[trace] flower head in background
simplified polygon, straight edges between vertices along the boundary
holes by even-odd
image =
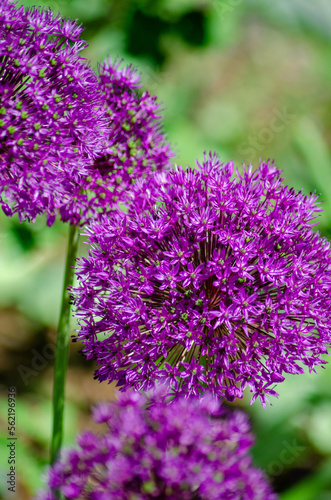
[[[76,201],[81,189],[81,177],[88,174],[88,167],[93,159],[100,155],[105,145],[107,122],[104,105],[96,76],[79,54],[87,44],[79,38],[82,30],[74,21],[67,21],[47,10],[18,8],[11,0],[2,0],[0,7],[0,192],[3,210],[8,216],[17,212],[21,220],[25,219],[34,220],[36,215],[47,212],[49,226],[53,223],[56,214],[60,213],[62,220],[76,223],[80,218],[81,208]]]
[[[159,183],[158,203],[154,190],[144,201],[143,191],[147,188],[146,182],[137,184],[134,194],[136,213],[114,215],[92,224],[87,231],[91,247],[88,258],[79,260],[78,273],[80,285],[76,290],[76,311],[81,327],[77,337],[83,342],[85,355],[96,360],[99,366],[95,376],[100,380],[117,381],[122,388],[148,389],[158,381],[171,382],[175,395],[197,395],[207,389],[230,400],[241,397],[246,386],[250,387],[254,400],[259,396],[264,406],[267,394],[276,395],[273,385],[284,380],[284,373],[302,373],[304,364],[310,371],[324,363],[322,357],[331,338],[331,257],[330,244],[311,229],[312,222],[320,210],[313,195],[307,197],[282,184],[279,170],[269,163],[262,163],[254,173],[251,167],[234,176],[232,163],[224,165],[214,156],[210,155],[197,170],[178,168]]]
[[[161,129],[161,120],[160,107],[156,100],[156,96],[150,96],[148,92],[141,92],[137,89],[141,86],[139,74],[130,66],[121,68],[120,63],[109,59],[99,66],[99,83],[102,94],[105,100],[105,106],[108,117],[108,146],[103,155],[95,161],[83,183],[84,189],[90,191],[89,201],[86,207],[87,213],[102,213],[117,207],[119,202],[128,204],[130,200],[127,196],[131,189],[134,182],[141,177],[149,176],[153,172],[159,172],[170,167],[170,160],[174,155]]]
[[[250,500],[276,500],[261,471],[253,467],[248,453],[253,442],[246,416],[239,412],[227,414],[209,399],[202,401],[182,399],[168,405],[136,393],[128,393],[117,402],[103,403],[93,412],[96,423],[108,423],[108,432],[100,436],[87,431],[78,438],[79,449],[69,451],[65,459],[55,464],[49,473],[48,488],[58,489],[67,499],[112,500],[142,499],[201,500],[237,499]],[[38,500],[55,500],[54,493],[50,491],[39,494]],[[145,408],[152,403],[151,408]]]

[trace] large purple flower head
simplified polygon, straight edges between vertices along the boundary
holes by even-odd
[[[139,74],[130,66],[121,68],[120,62],[109,59],[99,66],[99,85],[103,96],[108,117],[108,146],[101,157],[97,159],[91,167],[83,185],[90,194],[86,209],[93,212],[102,213],[117,207],[118,202],[128,202],[127,195],[136,179],[147,176],[153,172],[159,172],[170,167],[170,158],[174,156],[161,129],[161,120],[160,107],[156,100],[156,96],[150,96],[148,92],[141,92],[137,89],[141,86]]]
[[[81,327],[77,337],[84,343],[83,353],[98,362],[96,377],[100,380],[118,381],[122,388],[148,389],[157,381],[171,381],[175,395],[198,394],[207,389],[230,400],[242,396],[247,384],[253,394],[252,402],[259,395],[264,406],[267,394],[276,395],[273,385],[284,380],[284,373],[302,373],[304,364],[310,371],[325,362],[322,357],[331,338],[331,257],[330,244],[311,229],[312,221],[320,210],[316,203],[316,196],[307,197],[282,184],[279,171],[270,163],[262,163],[255,172],[249,167],[233,176],[233,164],[221,164],[216,156],[209,155],[198,170],[179,168],[160,183],[158,201],[152,192],[144,202],[142,192],[135,192],[136,212],[129,216],[118,214],[91,225],[87,232],[91,249],[88,257],[79,261],[78,274],[81,284],[76,290],[76,308]],[[140,191],[148,187],[140,183]]]
[[[96,435],[89,431],[78,438],[79,450],[70,450],[65,459],[55,465],[49,472],[48,486],[61,492],[65,499],[112,500],[138,499],[143,500],[161,499],[182,500],[217,500],[221,499],[236,500],[275,500],[276,496],[272,492],[261,471],[253,467],[248,453],[253,441],[246,416],[240,412],[226,414],[210,400],[201,401],[184,399],[168,404],[134,393],[128,394],[117,402],[101,404],[94,413],[96,423],[108,423],[108,433]],[[38,500],[55,500],[56,496],[50,490],[39,495]],[[153,402],[150,408],[145,407]]]
[[[102,97],[96,76],[79,54],[87,44],[79,38],[82,30],[74,21],[67,21],[47,10],[18,8],[11,0],[2,0],[0,7],[0,193],[2,207],[7,215],[17,212],[21,219],[34,220],[37,214],[47,213],[49,225],[53,223],[55,215],[59,212],[63,220],[73,222],[79,221],[81,209],[76,202],[81,189],[80,182],[93,158],[99,156],[104,146],[107,121]]]

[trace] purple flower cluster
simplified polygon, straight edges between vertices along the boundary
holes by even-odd
[[[47,212],[49,226],[53,223],[58,212],[62,220],[77,224],[84,222],[92,215],[106,212],[116,207],[118,203],[127,199],[127,193],[136,178],[169,167],[169,161],[173,154],[161,131],[159,107],[154,96],[150,96],[148,92],[138,93],[139,77],[131,67],[121,69],[119,63],[108,60],[99,69],[99,80],[78,53],[88,45],[79,38],[82,30],[75,22],[64,20],[48,11],[19,9],[9,0],[4,0],[0,7],[0,94],[1,98],[0,119],[0,191],[2,208],[8,216],[18,211],[20,219],[34,220],[36,215]]]
[[[39,495],[38,500],[56,500],[54,489],[59,490],[66,499],[114,500],[150,500],[154,499],[191,500],[275,500],[276,496],[272,492],[261,471],[253,467],[248,453],[253,441],[246,416],[239,412],[227,414],[210,399],[206,398],[200,402],[184,398],[171,404],[162,404],[159,400],[133,393],[128,393],[117,402],[103,403],[93,412],[96,423],[108,423],[108,432],[100,436],[87,431],[78,438],[79,449],[69,451],[65,459],[55,464],[49,473],[48,486],[52,489]]]
[[[156,96],[150,96],[148,92],[141,93],[137,90],[141,85],[139,81],[139,76],[130,66],[121,68],[119,61],[114,62],[110,59],[99,67],[99,86],[105,101],[105,105],[108,118],[108,146],[101,157],[97,159],[91,167],[83,185],[84,189],[90,192],[89,200],[86,207],[89,211],[103,213],[116,207],[119,202],[128,202],[127,195],[136,179],[170,167],[170,159],[173,154],[161,130],[160,113],[159,105],[156,101]]]
[[[63,20],[59,15],[54,16],[50,10],[16,8],[11,0],[2,0],[0,7],[0,154],[0,193],[3,210],[8,215],[18,212],[20,218],[34,220],[37,214],[47,212],[48,224],[52,224],[58,211],[64,221],[76,222],[80,215],[75,198],[79,192],[81,176],[87,173],[87,167],[93,158],[97,157],[103,149],[107,124],[105,112],[96,76],[79,54],[87,44],[79,38],[82,30],[75,22]]]
[[[81,258],[78,267],[79,286],[76,290],[76,311],[81,327],[77,338],[83,342],[85,355],[96,360],[99,366],[95,376],[100,380],[117,381],[122,388],[148,389],[158,381],[171,383],[175,395],[197,395],[207,389],[230,400],[242,396],[247,384],[253,394],[252,402],[259,396],[264,407],[267,395],[277,395],[273,385],[284,380],[284,373],[303,374],[303,364],[312,372],[314,367],[325,363],[322,358],[331,339],[331,257],[330,244],[311,229],[312,222],[320,210],[313,195],[307,197],[282,184],[279,170],[270,163],[262,163],[256,171],[249,167],[233,176],[233,164],[221,164],[216,156],[208,155],[199,170],[179,168],[160,180],[158,193],[150,193],[145,200],[142,191],[153,187],[153,183],[138,182],[133,196],[136,206],[130,217],[120,213],[91,224],[87,231],[91,247],[88,258]]]

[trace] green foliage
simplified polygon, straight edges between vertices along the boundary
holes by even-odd
[[[19,397],[16,402],[17,441],[16,442],[16,478],[21,484],[23,483],[32,496],[36,491],[36,489],[42,487],[46,467],[49,462],[49,449],[52,409],[51,404],[51,400],[46,401],[39,397],[22,399],[24,398]],[[65,419],[66,427],[66,433],[64,437],[64,443],[66,447],[74,443],[77,430],[77,410],[70,402],[66,407]],[[0,425],[0,463],[1,465],[0,472],[7,474],[8,465],[6,465],[8,460],[7,435],[6,428]],[[6,419],[7,403],[7,399],[3,398],[0,402],[0,408],[1,422]],[[0,494],[4,495],[3,498],[7,498],[6,482],[1,480],[0,485]]]

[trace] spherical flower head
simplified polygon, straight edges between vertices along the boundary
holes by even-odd
[[[67,21],[47,10],[18,8],[11,0],[2,0],[0,8],[0,192],[2,207],[7,216],[17,212],[21,220],[25,219],[34,220],[37,214],[46,213],[49,225],[53,224],[56,214],[60,213],[62,220],[76,223],[80,218],[81,208],[76,201],[81,190],[80,179],[87,174],[91,161],[100,155],[106,141],[107,124],[103,98],[98,87],[97,77],[79,54],[87,44],[79,38],[82,30],[74,21]]]
[[[88,176],[84,180],[84,189],[90,192],[89,200],[85,210],[92,212],[94,218],[99,213],[114,209],[121,203],[128,205],[129,200],[128,195],[137,178],[149,176],[152,172],[160,172],[170,168],[170,160],[174,155],[161,129],[161,111],[155,96],[150,96],[148,92],[142,92],[138,89],[141,85],[139,74],[130,66],[122,68],[119,61],[109,59],[99,66],[99,85],[105,101],[105,108],[108,118],[108,142],[103,155],[96,160],[89,170]]]
[[[249,167],[233,176],[233,164],[221,164],[216,156],[208,155],[198,170],[179,168],[160,183],[159,199],[153,206],[155,191],[142,203],[142,193],[134,193],[138,209],[129,216],[120,213],[91,224],[87,231],[91,247],[89,257],[79,260],[78,273],[80,284],[76,290],[76,313],[81,326],[77,338],[83,342],[85,355],[96,360],[99,366],[95,375],[99,380],[117,381],[122,388],[148,389],[158,381],[171,382],[175,395],[198,395],[208,390],[231,401],[237,397],[241,398],[247,384],[253,394],[252,402],[259,396],[264,407],[267,395],[277,395],[273,385],[284,380],[284,373],[297,374],[325,363],[321,355],[327,353],[326,346],[330,344],[331,318],[331,254],[330,243],[311,230],[312,222],[320,210],[313,195],[307,197],[282,184],[279,170],[270,163],[262,163],[256,171]]]
[[[241,412],[229,413],[215,405],[212,416],[210,402],[187,399],[180,399],[170,404],[162,403],[158,397],[128,393],[117,402],[103,403],[93,412],[96,423],[106,423],[109,431],[98,435],[87,432],[78,438],[79,449],[69,451],[65,459],[57,463],[49,472],[48,488],[57,488],[66,499],[117,500],[135,499],[208,500],[226,499],[231,500],[276,500],[261,471],[252,466],[249,451],[253,442],[247,419]],[[50,491],[39,494],[38,500],[55,500],[55,494]]]

